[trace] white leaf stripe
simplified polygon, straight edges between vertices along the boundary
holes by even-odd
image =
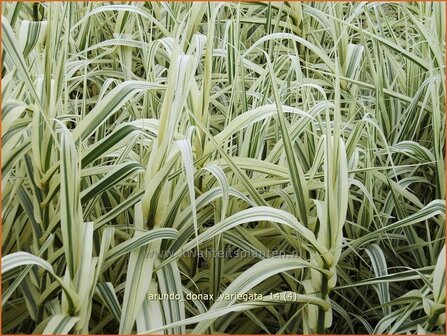
[[[46,261],[29,253],[25,252],[16,252],[6,256],[2,258],[2,274],[7,272],[17,267],[25,265],[36,265],[41,267],[48,271],[56,280],[65,292],[69,300],[71,313],[74,313],[78,308],[78,303],[79,299],[76,293],[60,278],[54,273],[53,269],[50,264]]]
[[[27,57],[31,51],[43,38],[47,24],[47,21],[39,21],[35,22],[31,21],[23,20],[21,24],[19,36],[19,48],[22,52],[24,57]]]
[[[120,108],[133,96],[141,91],[155,89],[163,89],[162,85],[139,81],[127,81],[118,85],[103,98],[86,117],[82,119],[76,127],[73,133],[73,137],[75,141],[86,139],[88,137],[115,112]]]
[[[42,333],[43,334],[56,334],[54,335],[68,334],[75,324],[79,319],[78,317],[66,316],[67,315],[58,314],[53,316],[52,316],[47,325]]]
[[[105,269],[109,266],[118,258],[137,249],[146,245],[156,240],[167,239],[176,239],[178,236],[177,230],[169,228],[162,228],[149,231],[128,240],[114,247],[107,252],[104,267]]]
[[[143,171],[143,167],[139,164],[135,162],[130,162],[114,167],[107,175],[97,182],[81,193],[81,202],[85,203],[97,195],[103,192],[112,186],[116,186],[119,182],[123,182],[128,177],[135,173]]]

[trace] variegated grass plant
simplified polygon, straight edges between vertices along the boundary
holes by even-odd
[[[134,2],[119,3],[77,2],[38,3],[2,2],[2,333],[162,334],[241,333],[313,334],[318,333],[445,333],[445,4],[428,2],[397,3],[273,2],[230,3]],[[149,300],[152,295],[175,294],[181,300]],[[209,293],[209,298],[184,299],[198,293]],[[255,299],[243,300],[241,294],[252,294]]]

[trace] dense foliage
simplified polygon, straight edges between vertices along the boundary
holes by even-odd
[[[2,2],[2,287],[3,333],[126,333],[278,333],[282,334],[333,333],[445,333],[445,2],[370,3],[312,2],[189,3],[177,2],[56,2],[50,3]]]

